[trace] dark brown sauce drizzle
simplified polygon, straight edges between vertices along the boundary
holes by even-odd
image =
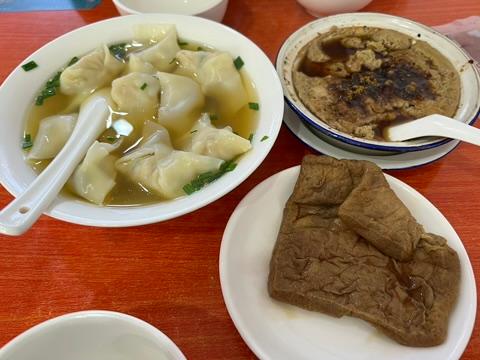
[[[388,101],[398,98],[406,100],[415,100],[434,99],[435,95],[432,90],[429,80],[431,76],[427,73],[423,72],[412,64],[404,61],[396,61],[384,57],[383,55],[376,53],[377,57],[384,58],[384,62],[380,68],[372,71],[367,69],[363,69],[359,72],[353,73],[346,77],[341,79],[339,83],[332,85],[330,90],[337,92],[341,100],[346,102],[349,106],[361,106],[365,97],[369,97],[376,101]],[[337,63],[346,61],[358,50],[345,47],[338,39],[322,44],[322,49],[324,53],[330,57],[329,61],[319,63],[311,61],[305,55],[299,67],[299,71],[310,77],[324,77],[330,75],[335,75],[332,71],[332,66]]]
[[[322,44],[322,50],[331,60],[324,62],[314,62],[310,60],[305,56],[302,60],[299,67],[299,71],[303,72],[306,75],[312,77],[324,77],[332,74],[332,66],[340,62],[344,62],[348,60],[349,56],[354,54],[356,51],[356,49],[348,48],[342,44],[340,39],[335,39]]]
[[[334,76],[339,80],[330,85],[329,90],[337,94],[339,100],[351,108],[355,108],[365,114],[368,110],[365,100],[370,99],[380,103],[387,103],[399,99],[411,102],[429,99],[434,100],[436,96],[432,89],[430,82],[431,75],[422,71],[407,61],[395,60],[380,53],[375,53],[376,57],[384,60],[381,67],[372,71],[364,68],[360,72],[352,73],[345,77],[338,77],[335,73],[335,64],[345,63],[358,49],[344,47],[340,38],[322,43],[322,51],[331,59],[325,62],[312,62],[306,55],[302,60],[298,70],[310,77],[319,77]],[[380,123],[376,131],[376,138],[383,139],[383,128],[399,122],[412,120],[399,110],[395,115],[395,119],[390,119]]]

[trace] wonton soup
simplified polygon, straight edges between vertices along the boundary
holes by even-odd
[[[66,191],[99,205],[138,205],[172,199],[195,192],[234,168],[239,157],[251,149],[251,140],[256,124],[259,107],[254,85],[244,70],[242,59],[204,45],[178,39],[175,25],[142,25],[135,28],[135,39],[124,43],[102,46],[79,58],[75,57],[49,80],[40,91],[27,117],[23,144],[27,160],[36,171],[42,171],[60,151],[74,129],[80,106],[93,93],[106,98],[110,108],[108,127],[91,146],[82,162],[78,165],[66,186]]]

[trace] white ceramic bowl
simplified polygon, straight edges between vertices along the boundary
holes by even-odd
[[[359,10],[368,5],[372,0],[334,0],[336,1],[328,0],[297,0],[305,9],[307,12],[316,17],[341,13],[354,12]]]
[[[65,315],[48,320],[29,329],[12,340],[0,350],[0,360],[84,360],[88,359],[117,360],[137,359],[146,360],[185,360],[186,358],[174,343],[163,333],[151,325],[137,318],[122,313],[106,311],[83,311]]]
[[[197,17],[161,14],[146,14],[114,18],[86,26],[66,34],[49,43],[24,60],[22,64],[32,60],[36,61],[39,67],[27,73],[19,66],[9,76],[0,88],[0,181],[3,186],[14,196],[21,194],[37,175],[24,160],[21,144],[27,112],[41,86],[61,67],[73,56],[84,54],[103,43],[112,44],[132,39],[134,25],[149,23],[171,23],[176,25],[179,37],[211,45],[220,50],[229,51],[233,57],[241,56],[245,64],[244,67],[251,78],[255,82],[260,104],[258,123],[252,142],[253,149],[242,157],[235,170],[225,175],[194,194],[166,202],[136,207],[100,207],[81,200],[60,195],[45,214],[65,221],[92,226],[119,227],[146,224],[173,218],[195,210],[212,202],[229,192],[245,180],[262,162],[272,147],[281,126],[283,113],[283,93],[277,74],[270,60],[254,43],[239,33],[219,23]],[[267,141],[261,141],[262,136],[268,136]]]
[[[114,4],[121,15],[126,15],[148,13],[167,13],[187,15],[193,15],[202,17],[219,22],[223,20],[228,4],[228,0],[113,0]]]
[[[461,84],[461,94],[459,107],[455,115],[455,119],[471,125],[477,118],[480,107],[480,75],[474,64],[469,63],[470,58],[459,45],[431,28],[407,19],[389,15],[373,13],[355,13],[331,16],[314,21],[304,26],[291,35],[284,43],[279,51],[276,63],[277,71],[280,77],[287,103],[312,130],[322,139],[347,150],[371,154],[389,154],[393,153],[424,150],[444,144],[450,140],[441,138],[421,138],[404,142],[390,142],[369,140],[352,136],[332,128],[307,109],[297,96],[292,80],[292,68],[296,65],[295,61],[300,50],[320,33],[328,32],[332,27],[369,26],[396,30],[416,38],[419,33],[421,39],[427,42],[445,56],[453,65],[459,73]]]

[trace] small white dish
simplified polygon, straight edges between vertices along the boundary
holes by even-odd
[[[461,281],[458,301],[450,317],[447,340],[441,345],[429,348],[416,348],[403,346],[393,341],[365,322],[351,317],[336,318],[276,301],[268,296],[267,285],[270,259],[281,222],[284,205],[291,194],[299,173],[300,166],[277,173],[254,188],[240,203],[231,216],[224,233],[221,246],[219,264],[222,293],[229,313],[242,338],[256,355],[263,360],[317,359],[328,360],[454,360],[459,359],[469,340],[475,320],[476,310],[476,289],[473,271],[467,254],[460,239],[445,217],[424,197],[408,185],[386,174],[387,180],[393,190],[427,231],[431,231],[445,237],[450,245],[458,254],[461,266]]]
[[[390,15],[374,13],[351,13],[331,16],[316,20],[305,25],[289,36],[282,46],[277,57],[276,66],[284,92],[286,101],[299,116],[314,129],[316,133],[327,141],[350,150],[377,155],[424,150],[447,143],[450,139],[428,137],[402,142],[393,142],[369,140],[353,136],[339,131],[331,127],[313,114],[299,99],[293,85],[292,70],[296,65],[298,52],[320,33],[328,32],[334,25],[338,27],[369,26],[395,30],[415,38],[420,34],[420,39],[427,42],[448,59],[459,73],[461,85],[460,103],[454,118],[467,124],[473,124],[478,116],[480,108],[480,75],[471,58],[457,43],[431,28],[407,19]]]
[[[179,38],[210,45],[217,49],[229,52],[233,58],[241,55],[246,72],[255,84],[260,108],[251,150],[242,157],[234,171],[228,173],[197,192],[174,200],[141,206],[115,207],[101,207],[76,198],[59,195],[45,213],[51,216],[64,221],[90,226],[111,227],[120,227],[142,225],[167,220],[196,210],[218,199],[232,190],[246,179],[263,161],[271,149],[277,137],[282,123],[283,111],[283,92],[276,72],[271,62],[261,49],[245,36],[226,26],[200,17],[168,14],[144,14],[113,18],[85,26],[63,35],[42,47],[27,58],[12,72],[0,87],[0,123],[2,130],[0,134],[0,182],[14,197],[22,193],[35,178],[36,174],[25,161],[25,155],[21,148],[26,115],[38,92],[46,81],[73,56],[84,54],[103,44],[114,44],[134,38],[134,26],[141,24],[175,24]],[[33,60],[39,65],[34,70],[26,72],[19,66]],[[269,138],[265,141],[260,140],[265,136]]]
[[[374,162],[383,169],[391,170],[406,169],[414,168],[428,164],[441,159],[452,151],[459,145],[459,141],[452,141],[434,148],[420,151],[393,154],[389,155],[377,155],[365,154],[349,151],[341,147],[335,146],[325,141],[314,133],[290,108],[286,103],[283,121],[293,134],[299,138],[304,143],[320,153],[340,159],[361,160],[366,160]]]
[[[0,360],[83,360],[87,359],[118,360],[140,359],[145,360],[185,360],[186,358],[175,344],[163,333],[151,325],[135,317],[117,312],[105,311],[82,311],[61,316],[48,320],[33,327],[16,337],[0,349]]]
[[[126,15],[150,13],[166,13],[198,16],[219,22],[223,20],[228,4],[228,0],[160,0],[113,0],[114,4],[121,15]]]
[[[368,5],[372,0],[337,0],[333,1],[329,0],[297,0],[297,2],[301,4],[310,15],[317,17],[341,13],[354,12],[359,10]]]

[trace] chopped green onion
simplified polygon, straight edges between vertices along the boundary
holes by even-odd
[[[75,56],[76,57],[73,57],[67,65],[68,66],[70,66],[76,63],[77,61],[78,63],[79,58]]]
[[[180,41],[179,39],[178,44],[180,46],[187,46],[188,44],[188,42]]]
[[[117,137],[113,136],[107,136],[106,139],[108,142],[113,143],[117,140]]]
[[[259,105],[258,103],[250,102],[249,101],[248,105],[250,109],[257,111],[259,110]]]
[[[189,195],[199,190],[208,184],[216,180],[222,176],[226,173],[232,171],[236,168],[236,163],[232,161],[227,161],[223,163],[217,171],[210,171],[199,175],[193,180],[187,184],[183,188],[184,192]]]
[[[203,47],[199,46],[197,47],[197,51],[203,51]]]
[[[196,128],[194,131],[193,129],[190,133],[192,134],[198,131]]]
[[[268,139],[269,137],[265,135],[265,137],[264,135],[260,141],[262,142]]]
[[[32,147],[33,145],[32,139],[30,134],[25,134],[23,140],[22,145],[22,149],[28,149]]]
[[[233,171],[236,168],[237,164],[231,160],[223,163],[220,168],[220,172],[221,170],[223,173],[222,175],[227,172]]]
[[[145,90],[147,86],[147,83],[143,83],[143,84],[140,88],[141,90]]]
[[[50,79],[46,82],[44,89],[42,89],[40,93],[37,97],[35,101],[35,105],[39,106],[43,104],[45,100],[46,99],[53,96],[57,93],[56,89],[60,87],[60,77],[62,72],[60,71],[59,71]]]
[[[125,43],[121,43],[117,44],[114,44],[108,47],[112,55],[119,60],[124,60],[127,54],[127,44]]]
[[[33,60],[27,63],[22,65],[23,70],[27,72],[34,69],[38,67],[37,63]]]
[[[169,63],[169,64],[173,64],[171,63],[177,62],[175,61],[177,60],[175,56]]]
[[[254,134],[252,133],[251,133],[248,138],[249,141],[252,142]]]
[[[239,70],[243,67],[244,63],[241,57],[239,55],[234,61],[234,65],[237,70]]]
[[[211,121],[215,121],[218,120],[218,116],[215,114],[209,114],[209,117]]]

